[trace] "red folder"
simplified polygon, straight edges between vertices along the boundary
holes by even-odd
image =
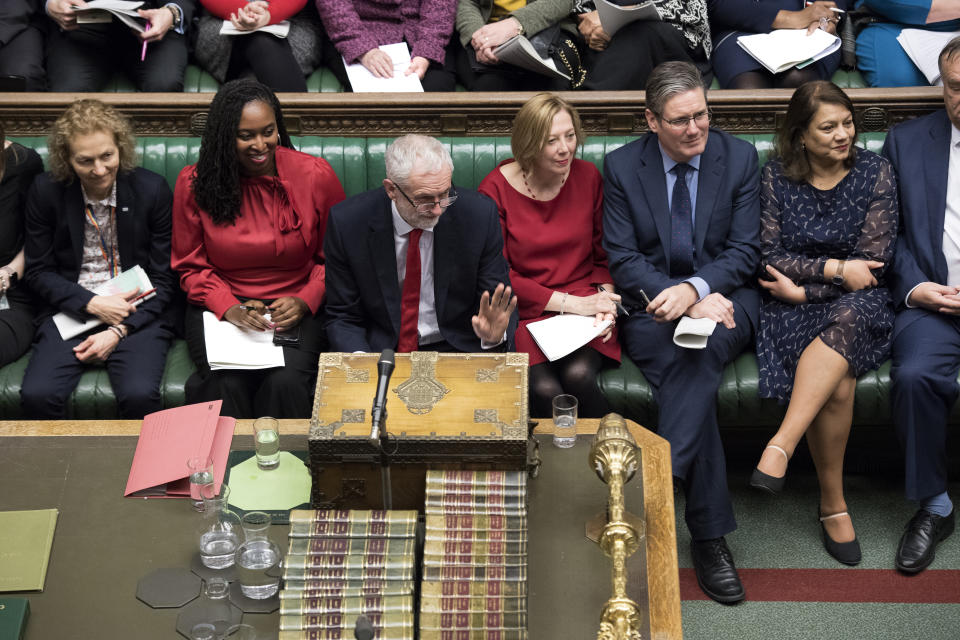
[[[235,418],[219,416],[222,401],[218,400],[159,411],[145,416],[124,493],[125,497],[190,497],[188,459],[209,456],[213,459],[215,488],[219,492],[224,477],[235,425]]]

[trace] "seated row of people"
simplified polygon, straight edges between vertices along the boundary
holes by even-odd
[[[458,82],[471,91],[594,89],[598,90],[642,89],[651,70],[661,62],[673,60],[693,62],[708,80],[714,72],[722,88],[796,87],[809,80],[829,79],[841,63],[839,50],[807,67],[772,74],[736,44],[738,36],[780,29],[823,29],[835,35],[847,11],[871,12],[856,40],[858,65],[870,86],[915,86],[929,83],[896,40],[903,28],[949,31],[960,30],[960,10],[946,1],[924,0],[906,4],[892,0],[817,0],[803,4],[789,0],[653,0],[662,20],[638,20],[608,35],[600,21],[596,0],[317,0],[147,0],[138,12],[148,26],[139,33],[115,19],[107,24],[80,23],[76,9],[85,7],[85,0],[8,0],[0,5],[0,76],[22,76],[27,90],[100,91],[115,71],[125,71],[140,91],[182,91],[189,55],[220,83],[250,74],[277,91],[307,91],[305,77],[325,63],[344,87],[350,87],[344,64],[360,63],[377,77],[392,77],[395,65],[379,46],[406,41],[412,59],[407,74],[418,74],[426,91],[453,91]],[[519,34],[528,37],[542,55],[549,56],[569,80],[543,75],[499,62],[496,47]],[[290,27],[282,38],[261,29],[283,23]],[[241,35],[222,35],[226,21]]]
[[[960,142],[960,37],[940,54],[946,109],[895,128],[888,134],[883,157],[859,148],[850,98],[830,82],[807,83],[795,92],[776,140],[776,156],[760,173],[753,145],[711,127],[702,75],[692,63],[668,62],[654,69],[646,86],[648,134],[606,155],[603,182],[594,166],[573,156],[584,138],[574,106],[551,94],[536,95],[518,112],[511,141],[515,157],[494,169],[475,192],[452,185],[452,162],[445,145],[427,136],[405,135],[387,147],[384,187],[347,199],[327,162],[291,149],[279,103],[268,89],[250,80],[227,83],[213,102],[198,164],[183,169],[172,196],[162,177],[132,166],[126,121],[110,108],[90,99],[73,104],[55,125],[50,144],[50,173],[38,176],[26,197],[26,291],[39,303],[39,329],[21,392],[29,417],[59,417],[83,362],[105,361],[125,418],[161,408],[156,387],[170,335],[174,269],[193,309],[187,312],[187,339],[199,371],[188,385],[188,401],[222,398],[228,415],[306,417],[319,351],[519,349],[531,354],[531,414],[546,417],[552,394],[577,393],[590,418],[607,410],[594,385],[598,369],[619,357],[618,340],[654,388],[660,409],[658,432],[671,442],[673,474],[686,493],[686,519],[698,583],[711,598],[726,604],[745,596],[725,536],[736,528],[716,414],[716,394],[724,366],[756,340],[762,395],[787,403],[787,414],[751,476],[751,485],[774,494],[782,490],[788,461],[806,434],[821,486],[818,515],[826,550],[841,563],[858,564],[861,551],[843,493],[843,455],[851,424],[856,376],[892,355],[892,410],[907,457],[907,495],[921,505],[900,541],[895,565],[910,574],[931,564],[937,543],[952,532],[955,517],[946,489],[945,421],[958,392],[960,291],[956,240],[951,235],[958,207],[948,168]],[[289,367],[255,372],[213,371],[206,365],[200,315],[204,309],[242,328],[300,330],[300,344],[283,348]],[[567,312],[616,321],[617,327],[561,360],[549,363],[527,333],[526,324],[537,318]],[[134,264],[144,266],[157,288],[157,297],[135,308],[127,296],[95,296],[90,285]],[[108,326],[72,340],[60,340],[48,316],[54,310],[99,317]],[[681,348],[672,341],[676,321],[684,315],[717,322],[703,350]],[[38,167],[30,151],[12,146],[13,166]],[[19,262],[0,268],[0,287],[7,291]],[[13,173],[21,195],[27,170]],[[617,302],[630,314],[616,317]]]

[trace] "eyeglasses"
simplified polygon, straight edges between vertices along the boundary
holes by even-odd
[[[416,202],[405,193],[396,182],[393,182],[394,186],[415,209],[419,213],[428,213],[438,206],[443,210],[454,203],[458,196],[451,185],[447,197],[427,202]]]
[[[692,121],[699,125],[705,124],[710,122],[712,118],[712,113],[708,110],[696,113],[691,116],[684,117],[667,120],[663,119],[660,114],[656,114],[657,118],[671,127],[678,130],[686,129],[691,121]]]

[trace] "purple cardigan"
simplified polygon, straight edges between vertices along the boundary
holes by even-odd
[[[410,45],[412,57],[421,57],[442,64],[444,60],[444,50],[452,34],[457,0],[314,0],[327,33],[338,51],[350,63],[354,63],[366,52],[381,45],[405,41]]]

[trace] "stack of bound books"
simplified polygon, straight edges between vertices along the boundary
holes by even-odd
[[[358,617],[364,615],[372,624],[376,640],[414,640],[414,585],[417,511],[371,511],[293,510],[290,517],[290,543],[284,562],[284,587],[280,594],[280,640],[305,640],[309,638],[353,638]]]
[[[419,626],[421,640],[527,640],[527,547],[526,474],[521,471],[428,471],[426,478],[425,512],[426,520]]]

